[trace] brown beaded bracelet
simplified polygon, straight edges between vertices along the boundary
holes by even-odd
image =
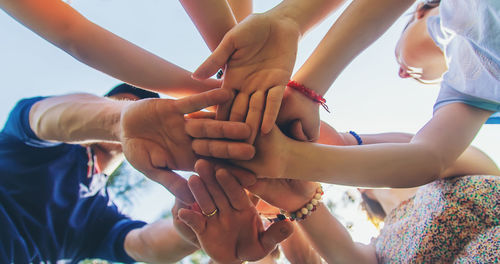
[[[267,219],[271,222],[277,222],[288,219],[291,221],[299,221],[303,220],[313,212],[314,212],[319,204],[324,193],[324,192],[321,185],[319,185],[316,190],[316,192],[311,200],[301,208],[294,212],[289,213],[283,210],[280,210],[281,214],[276,215],[276,218],[269,218]]]

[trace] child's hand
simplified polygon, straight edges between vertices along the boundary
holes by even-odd
[[[296,57],[297,45],[300,34],[297,24],[290,20],[266,14],[255,14],[250,16],[228,32],[209,58],[192,74],[196,79],[207,79],[220,69],[226,67],[222,88],[232,91],[235,95],[234,101],[223,104],[218,110],[217,120],[245,121],[252,127],[252,135],[249,142],[253,142],[260,129],[265,133],[269,133],[275,123],[279,110],[285,87],[291,75]]]
[[[294,89],[287,86],[284,95],[280,111],[277,120],[278,126],[289,136],[297,140],[304,141],[316,141],[319,137],[320,118],[319,115],[319,104],[314,102]]]
[[[192,176],[189,180],[189,186],[200,207],[201,213],[194,210],[183,209],[179,210],[179,217],[195,232],[202,247],[209,256],[217,262],[224,263],[240,263],[245,260],[254,260],[261,259],[274,249],[277,244],[289,236],[293,230],[293,225],[288,220],[275,223],[265,230],[257,211],[245,192],[236,179],[229,175],[215,175],[215,170],[212,164],[205,160],[199,160],[196,165],[196,170],[200,176]]]

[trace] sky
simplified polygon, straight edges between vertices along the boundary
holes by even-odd
[[[407,19],[405,14],[375,43],[353,61],[344,71],[325,96],[332,113],[321,110],[321,118],[339,131],[353,130],[359,133],[401,132],[416,133],[432,115],[432,109],[439,87],[435,85],[423,85],[415,81],[398,77],[398,66],[394,57],[395,44]],[[0,98],[0,123],[4,123],[10,110],[20,98],[44,95],[56,95],[75,92],[87,92],[100,95],[121,82],[83,64],[36,35],[0,10],[0,75],[2,96]],[[209,55],[209,51],[196,29],[178,1],[166,0],[133,1],[129,0],[72,0],[71,5],[90,20],[114,33],[151,52],[190,71],[194,71],[203,61]],[[336,12],[304,36],[299,45],[295,71],[299,68],[311,53],[337,17],[340,12]],[[485,125],[472,143],[488,154],[498,164],[500,160],[500,146],[498,138],[500,134],[500,125]],[[280,2],[276,0],[256,0],[254,4],[254,12],[264,12]]]

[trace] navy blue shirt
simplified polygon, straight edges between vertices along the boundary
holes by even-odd
[[[4,128],[0,133],[0,263],[31,263],[50,262],[54,263],[58,260],[70,260],[76,262],[85,258],[100,258],[112,261],[129,262],[133,261],[125,252],[123,247],[126,234],[132,229],[142,227],[146,223],[139,221],[134,221],[118,212],[117,208],[110,202],[106,192],[104,175],[88,176],[89,160],[86,148],[79,145],[49,142],[39,139],[29,127],[29,111],[33,105],[45,97],[36,97],[20,101],[11,112]]]

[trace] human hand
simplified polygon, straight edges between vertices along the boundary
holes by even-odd
[[[294,140],[287,137],[277,128],[276,129],[272,129],[270,133],[266,135],[260,134],[255,143],[255,156],[251,159],[243,159],[239,158],[235,155],[228,155],[225,159],[231,159],[232,163],[251,171],[260,178],[286,178],[285,173],[287,169],[290,152],[297,141]],[[192,145],[194,152],[201,156],[212,157],[216,154],[218,155],[228,153],[216,153],[213,146],[217,145],[220,146],[231,143],[230,141],[208,139],[199,137],[192,135],[195,138]],[[249,143],[246,147],[252,147]]]
[[[222,87],[235,93],[234,101],[225,103],[218,108],[217,119],[221,120],[244,121],[250,125],[253,133],[248,141],[252,144],[260,129],[265,135],[272,129],[278,114],[285,87],[290,78],[295,61],[300,31],[296,22],[287,18],[266,13],[267,14],[253,14],[227,32],[220,44],[201,66],[192,74],[195,79],[207,79],[225,66],[224,78]]]
[[[224,263],[240,263],[244,260],[256,260],[265,256],[274,249],[276,245],[291,234],[294,226],[288,221],[282,221],[273,224],[265,231],[262,222],[254,206],[236,179],[226,174],[215,176],[215,170],[212,164],[205,160],[199,160],[196,165],[196,170],[200,176],[192,176],[189,180],[189,186],[202,212],[182,208],[179,212],[179,218],[194,230],[202,247],[209,256],[217,262]],[[209,216],[203,215],[214,211],[216,214]]]
[[[319,115],[319,105],[297,91],[287,86],[283,98],[280,111],[277,120],[277,124],[286,135],[297,140],[306,141],[316,141],[319,137],[320,118]]]
[[[193,202],[194,200],[188,188],[186,180],[171,170],[192,170],[196,160],[196,156],[191,147],[192,140],[186,131],[186,123],[194,123],[189,127],[193,129],[197,127],[206,128],[205,132],[210,136],[231,138],[235,140],[244,140],[248,138],[250,132],[247,125],[236,122],[218,121],[207,119],[199,119],[185,120],[184,114],[194,112],[209,106],[223,103],[230,99],[230,93],[222,89],[216,89],[177,100],[161,99],[149,99],[136,101],[130,104],[122,110],[120,121],[121,130],[120,137],[124,154],[130,164],[153,180],[158,182],[164,186],[178,198],[187,203]],[[254,154],[243,151],[231,152],[234,156],[242,156],[248,158]],[[229,150],[233,149],[233,144],[225,144],[223,148]],[[210,145],[217,150],[220,145],[216,142]],[[237,149],[241,150],[238,144],[244,143],[234,142]]]
[[[218,163],[215,167],[218,175],[224,175],[224,177],[234,177],[238,182],[242,182],[242,179],[253,179],[253,181],[245,181],[249,183],[244,187],[259,199],[261,199],[272,206],[277,207],[286,211],[295,211],[308,203],[315,194],[318,186],[318,183],[306,181],[289,179],[273,179],[257,178],[254,173],[243,168],[226,163]]]

